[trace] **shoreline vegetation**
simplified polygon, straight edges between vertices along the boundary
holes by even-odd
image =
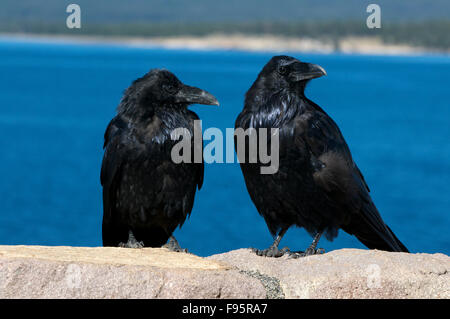
[[[380,29],[368,29],[364,21],[309,21],[298,23],[269,22],[211,23],[154,23],[142,24],[136,23],[114,24],[82,24],[81,29],[69,29],[63,24],[28,23],[14,24],[0,24],[0,36],[23,41],[33,41],[65,43],[108,44],[138,47],[159,47],[171,49],[214,50],[236,50],[266,52],[283,52],[288,51],[297,52],[358,54],[389,55],[444,54],[450,54],[450,20],[393,23],[383,22]]]
[[[379,55],[410,55],[439,54],[450,55],[450,50],[435,49],[405,44],[396,44],[384,43],[379,37],[348,37],[333,41],[328,40],[318,40],[310,38],[303,38],[268,35],[224,34],[214,34],[202,36],[185,36],[151,37],[120,36],[76,35],[17,33],[0,33],[0,41],[5,40],[11,41],[68,44],[103,45],[114,45],[141,48],[153,48],[199,50],[231,50],[255,52],[269,52],[273,53],[288,52],[316,53],[321,54],[339,53],[346,54]]]

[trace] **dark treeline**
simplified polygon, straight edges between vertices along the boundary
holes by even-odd
[[[241,33],[239,34],[258,35],[267,34],[280,36],[299,37],[307,37],[325,40],[337,40],[344,37],[355,36],[379,37],[386,43],[406,44],[431,48],[448,50],[450,46],[450,20],[403,22],[394,23],[390,22],[382,23],[381,29],[368,29],[364,21],[338,21],[282,22],[247,22],[225,23],[210,23],[206,22],[198,23],[143,23],[103,24],[83,24],[81,29],[67,29],[64,23],[57,24],[51,23],[39,23],[33,22],[16,24],[12,23],[4,24],[0,23],[0,32],[19,32],[43,34],[66,34],[87,35],[165,37],[170,36],[203,36],[216,33],[229,34]]]

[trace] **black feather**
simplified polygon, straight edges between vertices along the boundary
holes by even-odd
[[[133,233],[137,241],[142,241],[144,246],[157,247],[163,245],[177,227],[182,225],[191,212],[197,188],[201,188],[203,181],[203,163],[185,163],[175,164],[171,158],[171,149],[179,140],[171,140],[171,132],[176,128],[186,128],[194,136],[194,121],[199,119],[195,113],[187,109],[188,105],[196,100],[180,100],[180,92],[191,91],[209,93],[183,84],[170,72],[163,70],[153,70],[143,77],[135,81],[125,92],[118,109],[118,114],[110,122],[105,132],[104,155],[101,171],[101,183],[103,187],[103,205],[104,209],[102,234],[104,246],[114,246],[127,242],[129,231]],[[194,152],[194,140],[192,139],[192,155]],[[214,98],[212,102],[217,102]]]
[[[305,97],[304,90],[308,81],[312,78],[318,77],[317,68],[308,72],[308,67],[314,66],[286,56],[279,56],[271,59],[263,69],[246,95],[245,104],[235,123],[236,128],[280,128],[279,171],[271,175],[260,174],[261,164],[240,163],[249,194],[258,211],[264,218],[272,235],[292,226],[304,227],[312,236],[322,231],[330,241],[337,236],[339,228],[354,235],[367,247],[391,251],[407,251],[406,247],[402,244],[383,221],[369,194],[369,189],[360,171],[354,162],[348,146],[335,122],[316,104]],[[283,65],[283,72],[278,71]]]

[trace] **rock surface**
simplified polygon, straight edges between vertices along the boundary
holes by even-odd
[[[351,249],[338,250],[322,255],[297,259],[279,258],[275,259],[256,256],[248,249],[241,249],[204,258],[189,254],[171,252],[163,248],[128,249],[124,248],[46,247],[40,246],[0,246],[0,298],[450,298],[450,257],[442,254],[411,254]]]
[[[450,298],[450,257],[443,254],[419,254],[393,253],[375,250],[343,249],[330,252],[323,255],[310,256],[305,258],[293,259],[282,257],[277,259],[260,257],[253,254],[247,249],[240,249],[223,254],[215,255],[208,258],[214,260],[225,262],[241,270],[257,272],[279,280],[280,287],[284,294],[285,298]]]

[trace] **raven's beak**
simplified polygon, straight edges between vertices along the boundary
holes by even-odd
[[[290,74],[291,79],[294,81],[301,81],[308,80],[320,77],[328,74],[326,72],[321,66],[315,64],[299,62],[294,64],[294,69]]]
[[[206,91],[200,89],[192,86],[184,85],[175,95],[175,101],[178,103],[199,104],[208,105],[219,105],[218,100],[211,94]]]

